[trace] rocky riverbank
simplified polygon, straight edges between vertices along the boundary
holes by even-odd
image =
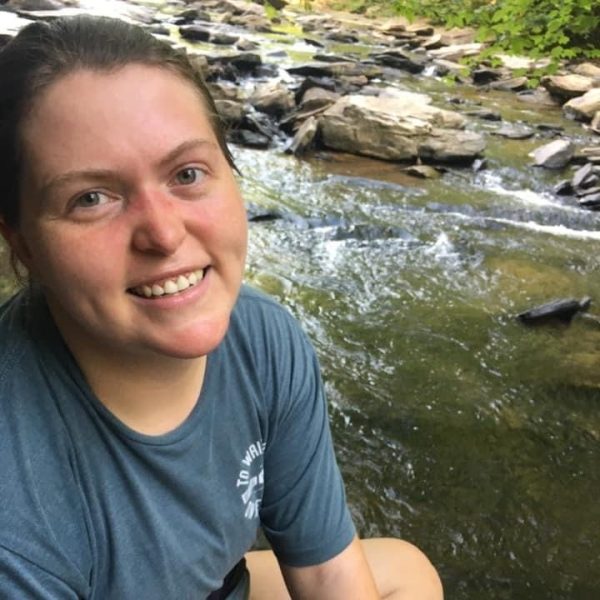
[[[469,74],[461,59],[478,56],[484,45],[475,42],[472,29],[443,31],[422,23],[411,24],[402,19],[383,20],[338,14],[310,14],[285,8],[284,0],[269,0],[278,12],[261,4],[235,0],[125,2],[118,0],[8,0],[0,14],[4,41],[29,20],[79,12],[114,15],[139,22],[155,34],[186,48],[209,84],[232,143],[262,149],[273,147],[300,155],[322,150],[349,153],[397,162],[417,177],[439,176],[437,166],[450,165],[483,167],[489,135],[520,139],[540,137],[540,146],[532,155],[532,164],[551,169],[565,169],[572,161],[583,166],[554,189],[556,194],[572,194],[582,208],[600,208],[600,150],[594,137],[600,134],[600,67],[590,63],[577,64],[542,80],[540,88],[528,89],[529,78],[543,62],[508,56],[496,56],[501,66],[493,67],[483,62]],[[522,123],[505,123],[497,112],[458,103],[455,111],[436,106],[430,96],[405,89],[403,83],[408,76],[450,77],[460,85],[475,86],[482,96],[492,90],[510,91],[533,108],[562,105],[565,119],[581,121],[583,139],[590,141],[582,146],[564,138],[560,129],[536,129]],[[288,61],[289,53],[265,55],[264,44],[270,39],[300,43],[312,59]],[[496,126],[483,132],[476,124],[483,120]],[[557,138],[548,145],[546,137]]]

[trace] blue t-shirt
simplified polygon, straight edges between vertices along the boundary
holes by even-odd
[[[108,411],[94,395],[52,321],[42,295],[34,289],[22,292],[0,308],[0,598],[62,598],[175,600],[203,598],[221,586],[223,578],[251,546],[261,525],[281,563],[293,566],[316,565],[336,555],[349,544],[355,533],[346,505],[342,481],[334,457],[318,366],[312,347],[288,312],[263,295],[243,286],[224,340],[208,357],[203,388],[195,408],[180,426],[165,435],[149,436],[133,431]]]

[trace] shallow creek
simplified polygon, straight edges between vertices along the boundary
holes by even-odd
[[[397,165],[352,157],[318,155],[303,163],[276,150],[258,151],[236,148],[234,154],[243,176],[241,180],[247,202],[303,218],[251,224],[248,281],[279,298],[300,319],[318,349],[327,387],[335,441],[351,507],[361,536],[401,536],[421,546],[440,570],[448,598],[459,600],[488,598],[583,599],[600,597],[600,465],[600,323],[579,317],[569,326],[524,327],[515,320],[517,312],[558,297],[592,297],[590,313],[600,315],[600,214],[578,209],[572,200],[555,198],[549,191],[561,175],[528,167],[527,152],[545,140],[511,141],[489,135],[486,171],[451,170],[440,179],[424,181],[403,175]],[[533,108],[508,93],[482,94],[473,87],[448,87],[437,79],[405,77],[400,85],[431,94],[436,105],[451,108],[450,98],[458,96],[499,111],[507,121],[560,124],[575,141],[591,146],[591,138],[583,139],[581,126],[563,121],[559,110]],[[483,130],[499,125],[473,120],[472,127]]]

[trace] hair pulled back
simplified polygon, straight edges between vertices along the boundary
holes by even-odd
[[[99,71],[112,71],[133,63],[166,68],[178,74],[196,87],[204,103],[208,117],[222,151],[230,165],[235,168],[213,100],[200,74],[192,65],[184,51],[175,49],[154,37],[140,27],[117,19],[82,15],[73,17],[58,18],[49,22],[35,22],[26,26],[0,52],[0,216],[9,228],[16,229],[19,224],[19,188],[23,156],[20,141],[20,127],[41,92],[60,78],[78,69],[87,69]]]

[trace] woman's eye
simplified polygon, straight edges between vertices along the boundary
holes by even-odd
[[[181,185],[190,185],[196,183],[201,180],[204,175],[204,173],[200,168],[196,167],[188,167],[181,170],[176,174],[175,178],[176,184]]]
[[[108,202],[108,197],[104,193],[94,191],[83,194],[76,198],[73,204],[74,208],[93,208]]]

